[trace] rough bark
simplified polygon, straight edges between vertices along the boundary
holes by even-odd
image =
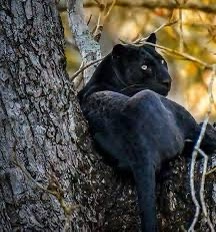
[[[63,48],[63,32],[54,1],[47,0],[7,1],[0,0],[0,210],[0,231],[61,231],[65,225],[65,220],[69,220],[68,230],[73,231],[138,231],[138,224],[135,192],[131,184],[125,184],[108,166],[104,165],[99,156],[93,151],[86,124],[83,118],[72,86],[65,71],[65,60]],[[183,225],[186,229],[192,217],[194,209],[189,196],[189,184],[185,160],[178,160],[171,164],[172,168],[172,174],[158,189],[158,208],[160,212],[158,216],[164,231],[180,231]],[[213,191],[213,175],[207,179],[206,186],[209,206],[215,217]],[[204,221],[197,231],[204,231]],[[71,211],[70,206],[75,206]]]
[[[89,228],[89,221],[96,221],[94,207],[97,195],[91,182],[95,177],[96,173],[92,170],[91,151],[85,156],[85,152],[89,145],[85,140],[86,124],[81,116],[74,92],[65,70],[65,60],[63,46],[63,32],[54,1],[15,1],[6,1],[0,0],[0,155],[0,209],[0,231],[25,230],[61,230],[65,224],[66,213],[63,209],[61,201],[78,206],[70,215],[71,224],[70,228],[74,231],[82,231]],[[35,181],[41,184],[44,188],[59,191],[64,191],[64,196],[59,200],[54,195],[42,190],[24,174],[18,165],[22,165]],[[56,178],[61,187],[53,187]],[[94,191],[85,191],[90,188]],[[17,160],[18,164],[13,163]]]

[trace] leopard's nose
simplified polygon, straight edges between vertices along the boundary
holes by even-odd
[[[163,79],[162,84],[164,85],[168,88],[172,87],[171,86],[171,78],[165,78],[167,79]]]

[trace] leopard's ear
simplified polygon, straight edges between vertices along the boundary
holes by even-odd
[[[151,33],[149,37],[148,37],[146,41],[152,43],[156,44],[156,39],[157,41],[156,34],[155,33]]]
[[[118,58],[125,55],[127,51],[127,49],[124,45],[120,44],[118,44],[114,46],[112,52],[112,57],[114,58]]]

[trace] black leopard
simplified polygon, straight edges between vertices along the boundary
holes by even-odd
[[[101,155],[110,160],[112,165],[116,168],[129,171],[132,175],[136,185],[141,221],[141,228],[143,232],[157,232],[155,193],[155,177],[164,163],[183,153],[186,141],[191,141],[192,145],[195,143],[200,132],[200,126],[186,109],[180,105],[166,98],[171,86],[172,80],[168,72],[167,64],[163,57],[158,53],[153,46],[145,45],[141,46],[125,45],[118,44],[113,48],[112,52],[105,57],[98,67],[88,83],[78,95],[82,110],[89,124],[90,130],[96,146]],[[202,143],[201,148],[207,153],[213,153],[216,149],[216,132],[213,127],[209,126]],[[147,41],[156,43],[156,38],[155,34],[151,34]]]

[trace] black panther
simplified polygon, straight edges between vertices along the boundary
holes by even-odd
[[[168,72],[167,63],[160,54],[156,52],[155,47],[147,45],[138,47],[133,45],[123,45],[117,44],[113,49],[111,53],[107,55],[99,65],[88,84],[78,94],[82,110],[89,124],[90,130],[98,150],[116,168],[131,172],[136,185],[141,222],[141,227],[143,232],[153,232],[157,231],[155,194],[155,177],[164,163],[183,153],[186,141],[190,141],[194,145],[199,135],[201,127],[184,107],[166,98],[171,86],[171,78]],[[206,153],[211,154],[216,150],[216,130],[209,125],[203,140],[201,147]],[[156,38],[155,34],[151,34],[147,41],[156,43]]]

